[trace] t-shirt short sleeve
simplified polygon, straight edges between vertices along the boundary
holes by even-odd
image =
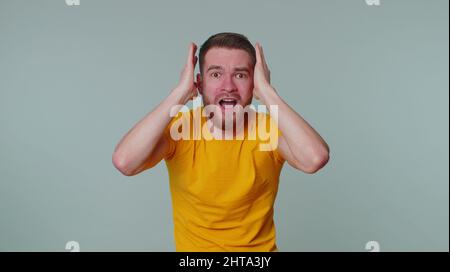
[[[171,121],[169,123],[164,130],[163,135],[165,138],[169,146],[169,150],[165,160],[171,160],[174,156],[176,152],[177,141],[174,140],[171,135],[170,131],[172,126],[182,115],[180,112],[177,116],[173,117]]]
[[[279,146],[279,142],[280,138],[282,135],[282,133],[278,126],[277,122],[269,115],[271,114],[262,113],[265,118],[266,122],[266,130],[273,130],[273,126],[276,126],[276,136],[275,134],[276,140],[276,145],[271,147],[273,148],[271,151],[276,162],[280,164],[283,164],[285,160],[281,154],[280,151]]]
[[[282,135],[281,130],[280,132],[279,128],[277,129],[278,133],[278,146],[273,151],[274,156],[277,162],[281,164],[282,164],[286,161],[285,160],[281,154],[280,152],[279,143],[280,138]]]

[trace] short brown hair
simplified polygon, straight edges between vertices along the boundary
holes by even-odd
[[[252,68],[256,63],[256,52],[254,47],[248,39],[247,37],[241,34],[228,32],[222,32],[224,33],[219,33],[212,36],[207,39],[202,45],[199,52],[199,63],[200,73],[203,74],[203,70],[204,60],[206,53],[212,48],[216,47],[220,48],[237,49],[241,49],[247,52],[251,58],[252,62]]]

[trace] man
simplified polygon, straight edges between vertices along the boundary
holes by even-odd
[[[327,163],[329,158],[329,148],[317,132],[281,98],[270,83],[270,74],[262,48],[257,42],[255,48],[244,35],[233,33],[220,33],[210,37],[202,46],[199,53],[200,72],[194,82],[194,71],[197,61],[195,44],[190,44],[188,55],[179,83],[160,104],[133,127],[118,144],[113,155],[113,165],[125,175],[132,176],[152,167],[164,158],[168,167],[173,207],[176,251],[276,251],[275,228],[273,220],[273,207],[277,192],[280,172],[285,161],[298,170],[308,173],[315,173]],[[263,150],[261,137],[249,139],[250,131],[265,131],[258,129],[265,125],[264,116],[269,117],[269,124],[278,124],[275,144]],[[199,93],[202,97],[204,106],[172,118],[178,110]],[[269,109],[269,114],[257,113],[257,118],[250,118],[252,110],[247,110],[254,96]],[[183,124],[190,128],[187,134],[180,133]],[[200,122],[194,121],[196,112],[200,110]],[[210,106],[214,108],[205,114],[204,109]],[[231,131],[231,139],[224,136]],[[196,131],[207,135],[195,135]],[[248,113],[242,119],[242,112]]]

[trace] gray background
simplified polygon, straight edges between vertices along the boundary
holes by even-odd
[[[325,169],[315,175],[302,174],[286,165],[282,172],[275,216],[280,251],[365,251],[366,241],[377,240],[382,251],[449,251],[449,170],[448,0],[381,0],[381,6],[367,6],[364,0],[250,1],[143,1],[81,0],[81,6],[68,7],[63,0],[0,0],[0,251],[65,251],[66,241],[78,240],[82,251],[174,251],[173,228],[168,178],[164,163],[135,177],[123,177],[110,163],[113,149],[125,132],[163,99],[177,83],[190,41],[200,44],[215,32],[230,31],[244,33],[253,42],[262,42],[272,74],[272,82],[284,99],[319,131],[331,146],[331,160]]]

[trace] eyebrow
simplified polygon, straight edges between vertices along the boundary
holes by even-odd
[[[225,69],[221,66],[217,65],[213,65],[209,67],[208,66],[207,72],[211,70],[223,70]],[[246,67],[238,67],[234,68],[234,71],[241,72],[239,71],[244,71],[248,73],[250,73],[250,70]]]
[[[234,71],[238,71],[239,72],[243,71],[249,73],[250,73],[249,69],[246,67],[238,67],[234,69]]]

